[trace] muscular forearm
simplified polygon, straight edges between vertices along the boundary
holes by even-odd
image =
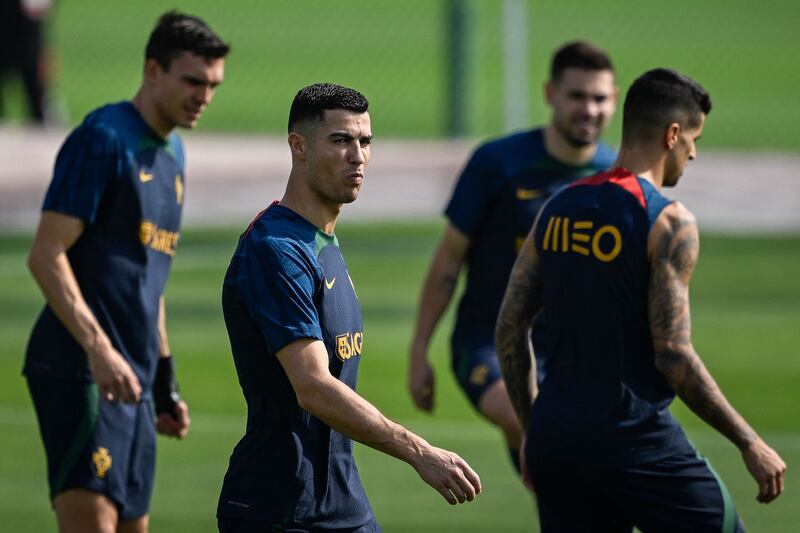
[[[703,363],[690,345],[676,346],[663,345],[656,347],[656,365],[676,393],[693,412],[726,437],[742,451],[759,437],[756,433],[736,410],[732,407]]]
[[[28,266],[52,310],[65,327],[87,353],[94,353],[109,345],[110,341],[84,299],[65,252],[58,252],[34,246],[29,255]]]
[[[454,293],[461,265],[460,261],[453,261],[446,258],[441,250],[437,254],[426,277],[421,294],[413,343],[418,350],[412,350],[412,354],[419,354],[424,352],[437,325],[448,306]]]
[[[400,425],[388,419],[374,406],[340,381],[329,375],[308,388],[305,392],[298,392],[298,400],[303,408],[343,435],[384,453],[391,455],[414,466],[422,459],[424,450],[431,447],[426,441]]]
[[[509,320],[502,312],[497,325],[495,341],[496,349],[502,372],[511,401],[520,422],[525,428],[527,420],[527,416],[536,393],[536,370],[532,348],[530,342],[530,327]]]

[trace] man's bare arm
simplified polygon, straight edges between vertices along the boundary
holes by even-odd
[[[655,353],[655,365],[679,397],[699,416],[739,448],[749,470],[759,484],[759,501],[770,502],[782,492],[785,465],[780,457],[766,445],[739,413],[730,404],[692,346],[689,298],[689,282],[699,254],[699,238],[696,223],[690,212],[680,204],[676,203],[665,208],[651,231],[648,242],[648,253],[651,265],[651,275],[648,298],[650,327]]]
[[[328,369],[328,353],[322,341],[311,339],[302,339],[293,342],[277,352],[277,356],[291,383],[300,406],[338,432],[359,442],[409,463],[418,473],[423,480],[434,488],[451,504],[472,501],[481,490],[480,478],[461,457],[451,452],[435,447],[402,426],[388,419],[375,407],[343,383],[332,376]]]
[[[539,261],[534,242],[535,224],[525,241],[512,270],[498,317],[495,335],[495,346],[508,392],[520,423],[525,427],[529,410],[536,395],[536,364],[530,340],[530,332],[534,318],[542,306],[542,283],[539,266]]]
[[[426,411],[430,411],[434,408],[435,379],[427,358],[428,347],[435,328],[452,299],[463,262],[470,245],[470,239],[449,223],[436,250],[423,285],[417,312],[416,326],[409,353],[409,372],[408,383],[409,391],[416,406]]]
[[[67,257],[67,250],[77,241],[84,228],[83,220],[52,211],[44,211],[28,257],[28,266],[53,312],[85,351],[92,374],[101,392],[106,398],[130,402],[137,401],[142,392],[138,379],[128,363],[113,347],[109,339],[85,301]]]

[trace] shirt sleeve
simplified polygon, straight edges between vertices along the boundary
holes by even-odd
[[[453,225],[466,235],[472,237],[476,231],[486,212],[488,204],[494,192],[495,186],[499,180],[492,178],[500,170],[490,159],[487,150],[484,146],[475,151],[462,172],[457,182],[450,200],[444,214]]]
[[[56,160],[53,177],[43,202],[43,210],[51,210],[77,217],[90,224],[95,221],[101,198],[109,182],[121,173],[121,165],[119,160],[116,140],[111,132],[92,127],[80,127],[69,136],[60,150]]]
[[[304,338],[323,339],[319,318],[314,301],[317,282],[316,269],[306,251],[296,242],[273,238],[254,237],[247,237],[235,283],[237,292],[245,303],[251,317],[257,323],[270,353],[275,353],[293,341]]]

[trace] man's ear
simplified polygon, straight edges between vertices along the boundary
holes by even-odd
[[[679,123],[674,122],[674,123],[669,124],[664,133],[664,145],[666,149],[671,150],[677,145],[679,139],[679,135],[681,131],[681,127]]]
[[[289,145],[292,156],[304,160],[307,152],[307,141],[305,136],[295,131],[294,131],[289,134],[287,141]]]
[[[554,83],[552,80],[548,80],[544,86],[544,91],[545,99],[548,104],[552,106],[553,105],[553,101],[555,89]]]
[[[158,79],[159,75],[163,73],[164,70],[155,58],[148,58],[145,63],[144,68],[144,73],[143,73],[145,82],[153,83]]]

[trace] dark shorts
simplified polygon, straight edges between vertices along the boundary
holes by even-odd
[[[382,530],[374,518],[364,525],[354,529],[311,529],[301,526],[282,526],[278,524],[274,524],[227,517],[229,518],[218,518],[218,528],[221,533],[271,533],[275,532],[290,533],[381,533]]]
[[[479,402],[484,393],[497,381],[503,379],[493,340],[487,336],[479,337],[472,337],[455,332],[451,339],[451,365],[459,385],[475,408],[479,410]]]
[[[51,500],[65,490],[81,488],[106,495],[118,508],[120,519],[127,520],[140,517],[148,513],[155,468],[155,432],[151,402],[145,401],[135,404],[113,403],[99,399],[97,386],[91,383],[69,380],[27,378],[28,385],[36,412],[47,458],[50,493]]]
[[[630,533],[634,526],[645,533],[658,532],[670,533],[678,531],[695,532],[731,533],[744,531],[727,489],[706,460],[695,452],[677,454],[662,460],[647,464],[615,469],[579,465],[550,457],[527,456],[528,471],[535,488],[542,533],[599,532]]]

